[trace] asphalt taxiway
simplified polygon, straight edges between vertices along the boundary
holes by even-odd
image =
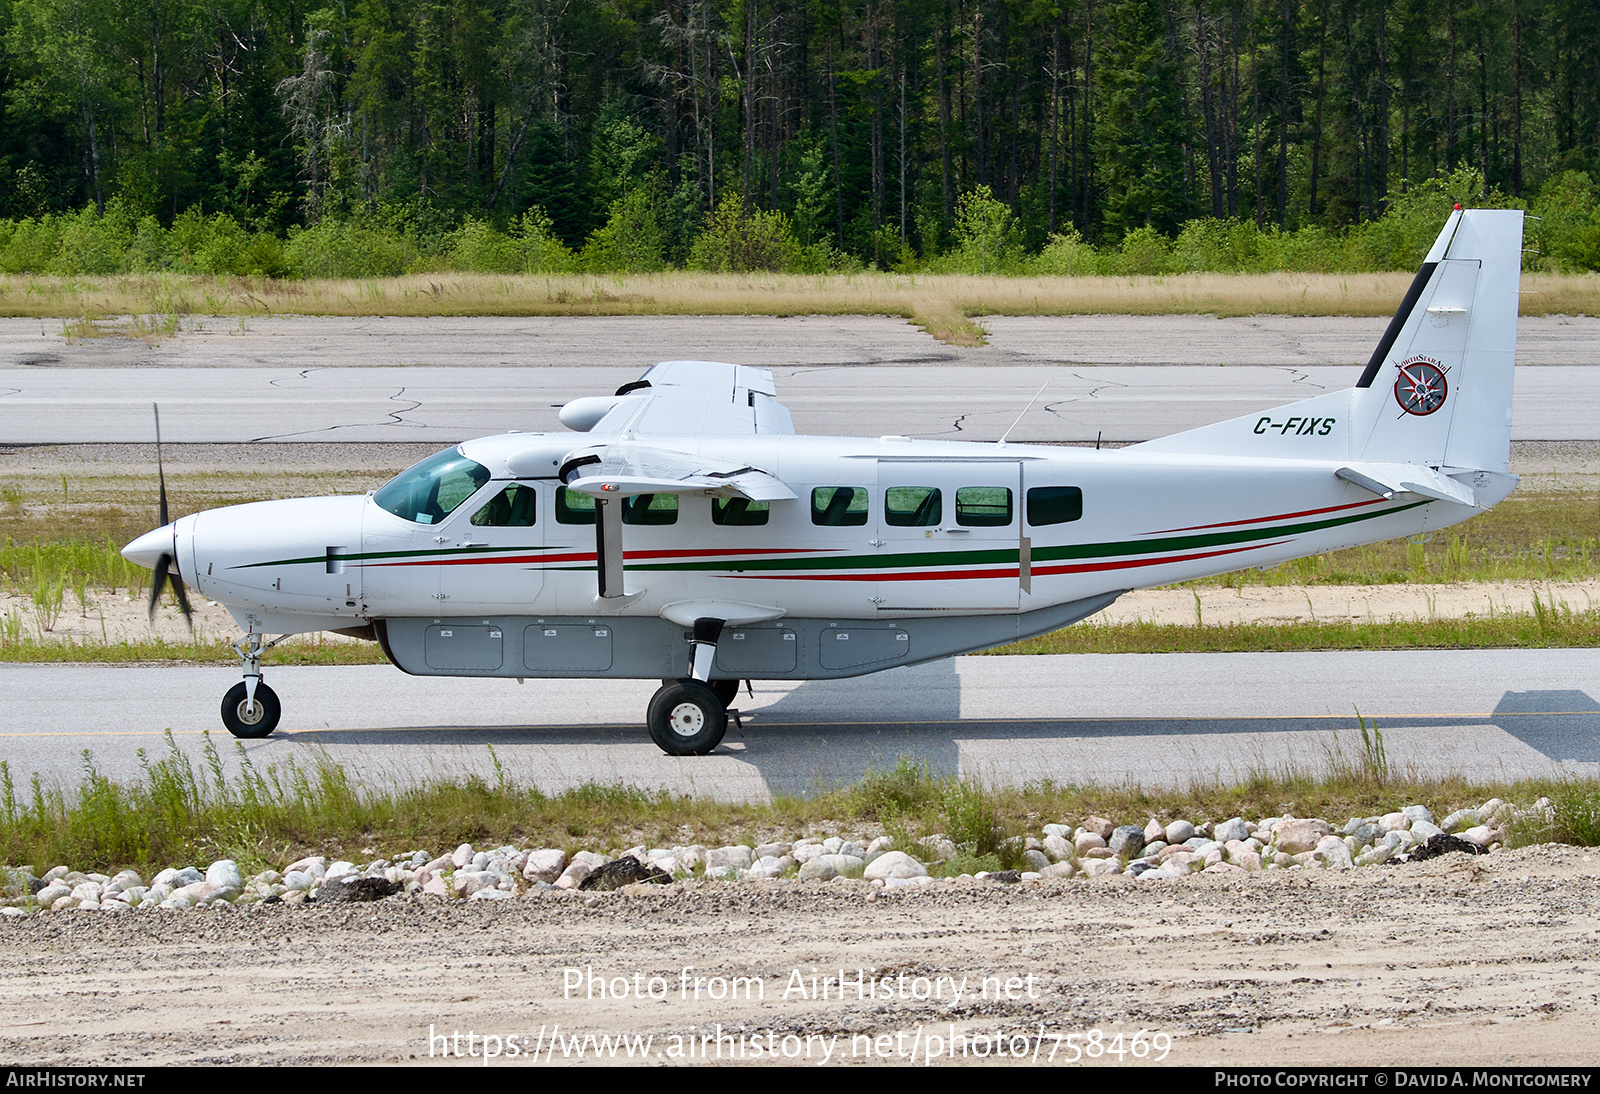
[[[36,771],[67,786],[77,782],[88,749],[98,770],[117,778],[138,774],[140,749],[156,760],[173,744],[199,763],[207,734],[230,767],[246,754],[256,766],[336,760],[357,780],[379,786],[438,777],[512,778],[552,791],[592,781],[761,802],[775,793],[802,793],[894,766],[899,757],[1003,786],[1038,782],[1159,787],[1238,781],[1255,772],[1316,772],[1368,761],[1360,726],[1377,733],[1394,772],[1501,780],[1593,772],[1600,752],[1600,650],[1444,651],[962,657],[845,681],[761,684],[735,702],[743,721],[711,757],[665,758],[644,733],[643,714],[655,681],[527,681],[408,677],[389,667],[268,667],[267,678],[284,704],[283,722],[272,738],[235,745],[217,725],[219,697],[239,676],[229,667],[66,665],[0,665],[0,745],[15,779]]]

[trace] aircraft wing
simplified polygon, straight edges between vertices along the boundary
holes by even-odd
[[[624,496],[659,493],[702,493],[724,497],[742,497],[755,501],[789,500],[798,496],[778,478],[760,469],[741,463],[623,441],[619,441],[569,453],[562,462],[563,476],[570,490],[595,496]]]
[[[625,434],[630,436],[794,434],[790,412],[778,401],[770,371],[748,366],[702,361],[669,361],[652,366],[639,380],[623,386],[613,396],[580,398],[561,407],[560,420],[571,429],[599,434]]]

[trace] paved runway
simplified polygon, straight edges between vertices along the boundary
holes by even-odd
[[[489,745],[509,777],[551,791],[593,780],[754,801],[860,777],[908,755],[934,768],[1010,785],[1045,779],[1074,784],[1173,786],[1240,779],[1254,771],[1321,770],[1362,757],[1357,712],[1381,730],[1390,762],[1400,771],[1498,780],[1593,771],[1600,751],[1600,649],[1331,653],[966,657],[845,681],[756,685],[756,696],[739,698],[745,722],[711,758],[667,758],[646,738],[641,719],[655,682],[419,679],[386,667],[269,668],[266,676],[284,703],[284,722],[273,738],[244,746],[255,766],[336,758],[357,778],[379,785],[419,778],[473,774],[494,780]],[[216,721],[221,694],[239,678],[232,668],[0,665],[0,748],[19,782],[34,770],[70,786],[78,780],[86,747],[104,773],[124,777],[138,772],[137,749],[165,756],[164,731],[190,756],[198,756],[205,730],[233,763],[234,745]]]
[[[192,331],[154,347],[123,337],[67,343],[47,320],[0,320],[0,443],[27,444],[149,441],[148,403],[161,403],[165,439],[177,443],[256,441],[451,441],[512,429],[556,429],[555,407],[576,396],[611,392],[657,360],[681,357],[723,359],[771,367],[800,432],[868,436],[890,433],[993,441],[1007,432],[1017,441],[1139,441],[1353,385],[1384,324],[1380,319],[1098,317],[992,318],[989,347],[946,347],[903,321],[881,317],[630,317],[623,319],[320,319],[306,316],[252,321],[244,332]],[[1600,319],[1523,320],[1513,433],[1517,440],[1599,439]]]

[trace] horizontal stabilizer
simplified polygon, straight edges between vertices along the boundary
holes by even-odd
[[[1478,507],[1479,502],[1473,489],[1431,468],[1422,465],[1361,463],[1356,465],[1340,467],[1335,473],[1336,477],[1362,487],[1386,499],[1392,498],[1396,493],[1409,493],[1427,497],[1437,500]]]

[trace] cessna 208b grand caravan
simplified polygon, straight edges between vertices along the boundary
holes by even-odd
[[[651,737],[669,754],[708,754],[722,739],[739,680],[839,679],[977,650],[1061,628],[1103,609],[1125,592],[1438,529],[1499,503],[1518,481],[1507,472],[1523,214],[1456,209],[1444,227],[1354,388],[1117,450],[996,443],[797,436],[765,369],[683,360],[658,364],[611,396],[579,398],[561,408],[561,423],[581,433],[509,434],[468,441],[423,461],[367,496],[294,499],[235,506],[181,517],[133,541],[123,555],[156,571],[152,603],[170,577],[185,609],[184,584],[227,607],[246,634],[237,644],[245,678],[223,699],[222,721],[238,737],[266,737],[280,720],[280,702],[261,680],[261,654],[289,634],[328,630],[376,639],[396,667],[415,675],[663,679],[646,716]]]

